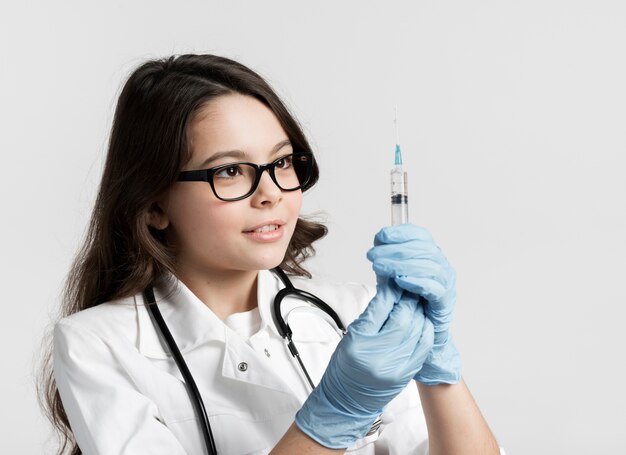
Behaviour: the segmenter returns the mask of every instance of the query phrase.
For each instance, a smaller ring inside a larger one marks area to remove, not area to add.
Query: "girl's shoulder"
[[[114,338],[119,339],[118,336],[122,335],[124,339],[131,341],[136,335],[137,327],[136,321],[137,317],[137,311],[136,296],[130,296],[102,303],[86,309],[82,310],[60,319],[55,325],[55,333],[64,332],[72,332],[76,331],[89,332],[102,340]]]

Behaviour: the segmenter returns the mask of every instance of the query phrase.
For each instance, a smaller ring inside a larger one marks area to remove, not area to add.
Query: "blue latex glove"
[[[403,390],[419,370],[432,348],[434,334],[432,324],[423,314],[423,309],[414,297],[398,288],[393,282],[377,285],[377,293],[360,316],[348,327],[347,332],[338,345],[320,382],[296,415],[295,422],[304,433],[322,445],[332,448],[348,448],[365,435],[387,404]]]
[[[435,334],[433,351],[424,364],[423,369],[414,377],[417,381],[431,385],[442,383],[453,384],[460,380],[460,357],[450,337],[449,329],[453,316],[453,311],[456,300],[456,274],[439,247],[435,243],[431,235],[426,229],[410,224],[383,228],[377,233],[374,240],[374,247],[368,251],[367,255],[379,280],[388,279],[392,280],[401,288],[413,294],[421,296],[427,302],[424,307],[425,316],[433,323]]]

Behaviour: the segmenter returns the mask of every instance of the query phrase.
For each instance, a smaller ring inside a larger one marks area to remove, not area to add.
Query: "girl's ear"
[[[169,218],[163,210],[158,202],[154,202],[149,210],[147,218],[147,224],[152,227],[158,230],[163,230],[168,227],[169,223]]]

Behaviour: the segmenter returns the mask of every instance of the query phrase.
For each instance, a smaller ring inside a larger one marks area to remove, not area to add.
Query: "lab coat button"
[[[246,362],[242,362],[238,364],[238,369],[243,372],[247,371],[248,366]]]

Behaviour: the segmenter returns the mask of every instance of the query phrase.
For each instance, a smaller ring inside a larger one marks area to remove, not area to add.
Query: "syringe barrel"
[[[408,196],[407,173],[403,171],[401,167],[398,166],[391,170],[391,221],[393,226],[401,224],[408,223]]]

